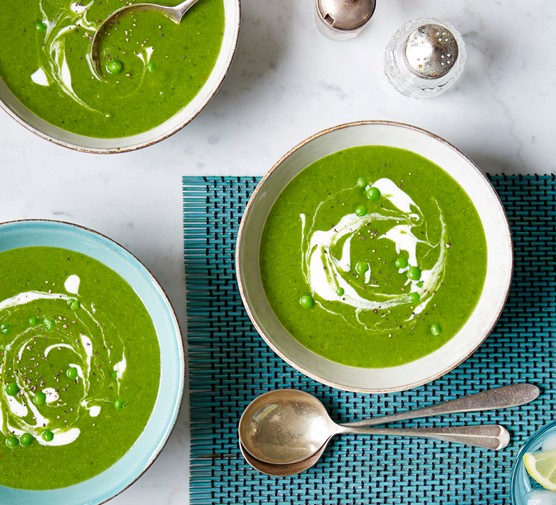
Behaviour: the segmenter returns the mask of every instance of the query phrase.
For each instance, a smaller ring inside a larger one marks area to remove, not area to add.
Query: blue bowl
[[[523,463],[523,456],[529,452],[536,452],[540,450],[544,441],[550,436],[556,434],[556,420],[541,428],[528,439],[519,451],[513,466],[511,476],[511,499],[512,505],[527,505],[526,494],[533,490],[543,489],[532,480],[527,472]]]
[[[150,466],[162,449],[169,436],[177,418],[184,387],[184,351],[180,330],[173,310],[162,288],[142,263],[125,249],[103,235],[76,225],[57,221],[37,220],[26,220],[0,224],[0,252],[17,248],[33,246],[47,246],[67,249],[84,254],[101,262],[116,272],[133,288],[144,304],[153,321],[161,350],[161,374],[158,394],[153,411],[142,434],[125,455],[112,466],[97,476],[72,486],[58,489],[34,491],[16,489],[0,486],[0,502],[4,505],[90,505],[105,502],[127,488]]]

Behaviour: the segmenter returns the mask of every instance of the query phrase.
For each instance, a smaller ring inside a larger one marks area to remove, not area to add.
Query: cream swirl
[[[72,70],[68,61],[68,53],[72,51],[72,47],[67,47],[67,36],[72,33],[83,32],[84,37],[91,40],[101,24],[98,19],[93,21],[87,17],[95,15],[91,11],[96,5],[94,0],[84,3],[79,1],[57,0],[39,0],[39,8],[43,19],[39,22],[44,30],[44,38],[39,51],[39,68],[31,75],[31,79],[35,84],[46,87],[54,84],[66,95],[79,105],[93,112],[102,113],[84,101],[75,90],[72,74]],[[136,93],[141,86],[153,53],[154,48],[143,44],[135,55],[142,63],[142,71],[132,94]],[[86,53],[81,56],[86,59],[91,76],[98,81],[105,81],[94,67],[90,54]]]
[[[94,111],[94,109],[81,99],[74,90],[72,76],[67,60],[66,35],[71,32],[80,29],[92,36],[99,26],[87,19],[88,12],[95,0],[91,0],[87,5],[80,2],[69,2],[61,0],[40,0],[39,7],[43,20],[42,20],[45,30],[45,37],[39,55],[39,69],[31,76],[34,83],[44,86],[48,86],[52,83],[56,83],[60,90],[81,106]]]
[[[125,348],[120,338],[112,338],[107,342],[104,328],[95,316],[93,303],[86,304],[78,295],[80,278],[72,274],[65,282],[66,293],[57,293],[38,291],[23,292],[0,302],[0,318],[3,330],[0,369],[0,381],[7,386],[0,390],[0,430],[5,435],[20,436],[25,433],[31,433],[40,445],[65,445],[71,443],[79,437],[81,431],[79,426],[84,416],[96,417],[101,414],[103,405],[114,403],[114,395],[118,395],[122,378],[125,372]],[[47,429],[53,434],[52,440],[48,440],[40,436]]]
[[[363,317],[366,311],[384,311],[404,305],[411,307],[404,321],[396,320],[395,326],[412,320],[426,308],[443,280],[446,260],[446,228],[442,212],[436,203],[440,228],[440,239],[434,244],[428,237],[428,223],[419,207],[412,198],[388,178],[382,178],[367,186],[379,190],[382,204],[372,206],[371,212],[360,215],[354,212],[346,214],[333,226],[326,230],[318,229],[319,213],[330,204],[341,200],[341,193],[333,195],[318,206],[310,220],[304,215],[300,215],[302,227],[302,268],[305,279],[316,301],[326,311],[340,315],[334,307],[335,302],[353,308],[357,321],[368,329],[391,330],[387,322]],[[403,255],[407,264],[400,268],[385,263],[377,251],[380,241],[386,241],[394,247],[396,255]],[[395,290],[389,290],[391,283],[379,280],[381,272],[396,269],[392,274],[403,274],[404,284]],[[355,266],[356,259],[353,246],[356,240],[360,249],[361,240],[368,244],[358,261],[363,265],[357,273]],[[412,279],[407,275],[412,267],[419,272],[418,278]],[[357,186],[344,191],[362,191]],[[431,265],[429,255],[436,255]],[[424,269],[425,258],[429,267]],[[416,233],[417,228],[420,232],[420,239]]]

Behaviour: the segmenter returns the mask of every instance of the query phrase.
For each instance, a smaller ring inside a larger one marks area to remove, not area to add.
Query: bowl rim
[[[237,53],[241,28],[241,0],[233,0],[237,22],[233,28],[233,43],[225,61],[224,69],[207,98],[201,106],[177,125],[154,138],[142,141],[126,147],[88,147],[75,144],[70,141],[52,136],[30,124],[14,110],[0,97],[0,109],[4,110],[9,116],[26,129],[37,136],[55,145],[82,153],[93,154],[101,154],[105,155],[132,152],[152,146],[169,138],[184,128],[200,115],[217,94],[229,72],[233,61]],[[173,117],[181,112],[182,108],[165,121],[157,125],[153,129],[162,125]],[[42,120],[40,116],[24,105],[23,106],[35,116]],[[79,135],[84,138],[98,139],[98,138],[85,135]],[[10,90],[15,99],[19,101],[16,95]],[[124,139],[132,136],[119,138]],[[215,70],[213,66],[211,73]],[[117,137],[110,140],[117,140]]]
[[[245,309],[251,321],[257,332],[274,352],[287,363],[300,372],[318,382],[337,389],[361,393],[380,394],[398,392],[413,389],[438,379],[456,368],[468,359],[484,342],[499,321],[509,296],[514,269],[514,253],[513,240],[508,218],[501,200],[493,186],[486,176],[474,162],[459,149],[441,137],[425,129],[416,126],[401,122],[386,120],[361,120],[339,124],[320,131],[303,140],[284,154],[266,173],[261,179],[252,193],[244,210],[238,231],[235,252],[235,268],[239,292]],[[508,282],[504,289],[504,294],[497,314],[490,326],[486,329],[482,338],[475,343],[477,344],[458,360],[446,366],[442,370],[422,379],[404,385],[380,388],[358,387],[347,386],[321,377],[297,364],[277,348],[259,325],[247,300],[246,289],[241,273],[241,247],[242,239],[248,218],[251,213],[254,203],[269,177],[282,165],[284,161],[297,151],[314,140],[330,133],[345,129],[369,125],[390,126],[408,129],[427,136],[449,148],[466,161],[469,165],[483,181],[488,189],[493,195],[503,211],[503,217],[507,230],[508,243],[510,254],[509,263]]]
[[[102,498],[97,503],[101,505],[108,502],[128,489],[144,475],[157,459],[167,444],[176,426],[178,417],[183,405],[185,383],[187,375],[187,368],[185,360],[185,352],[184,335],[175,311],[165,290],[151,271],[138,257],[117,241],[106,235],[89,227],[68,221],[62,220],[42,218],[26,218],[4,221],[0,222],[0,230],[5,226],[17,225],[26,223],[49,224],[77,229],[99,237],[109,243],[115,244],[119,249],[131,257],[144,271],[148,275],[149,281],[158,288],[177,332],[178,356],[181,367],[180,380],[172,414],[169,420],[168,428],[155,451],[150,455],[143,469],[133,478],[114,494],[107,498]],[[26,491],[35,493],[41,491],[20,489]],[[47,491],[56,491],[63,488],[55,488]],[[96,474],[92,479],[101,474]]]

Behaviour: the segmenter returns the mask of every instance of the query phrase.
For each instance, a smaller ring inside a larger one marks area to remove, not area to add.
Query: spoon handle
[[[474,426],[466,426],[431,428],[357,428],[342,426],[341,433],[365,434],[376,435],[399,436],[405,436],[439,440],[459,443],[470,446],[498,450],[505,448],[508,444],[510,440],[510,434],[505,428],[499,425],[478,425]]]
[[[179,19],[181,21],[186,12],[198,2],[198,0],[184,0],[179,4],[174,7],[173,8],[175,12],[175,17]]]
[[[379,425],[393,422],[448,414],[502,409],[522,405],[530,402],[537,398],[540,392],[537,386],[526,383],[520,383],[491,389],[427,407],[380,417],[342,424],[341,426],[355,427]]]

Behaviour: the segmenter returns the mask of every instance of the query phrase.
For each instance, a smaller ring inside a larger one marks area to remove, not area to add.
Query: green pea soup
[[[392,367],[413,361],[433,352],[454,337],[473,312],[481,294],[486,275],[487,249],[483,226],[473,203],[458,183],[439,166],[410,151],[384,146],[362,146],[348,149],[329,155],[308,166],[289,183],[278,197],[269,214],[262,235],[260,250],[260,272],[268,302],[285,329],[303,345],[318,354],[333,361],[357,367],[374,368]]]
[[[25,489],[49,489],[69,486],[93,477],[111,466],[124,455],[135,442],[147,424],[158,393],[160,377],[160,349],[152,320],[137,294],[118,274],[92,258],[69,250],[46,247],[28,247],[0,252],[0,431],[0,485]]]
[[[184,108],[198,93],[207,80],[215,64],[221,47],[224,30],[224,0],[203,0],[193,7],[178,25],[160,13],[140,10],[119,18],[100,40],[100,76],[94,69],[89,56],[92,37],[102,21],[119,8],[128,4],[118,0],[95,0],[84,2],[68,0],[3,0],[0,16],[0,76],[15,96],[28,108],[46,121],[71,132],[98,138],[117,138],[141,133],[160,125]],[[176,1],[164,0],[158,4],[175,5]]]

